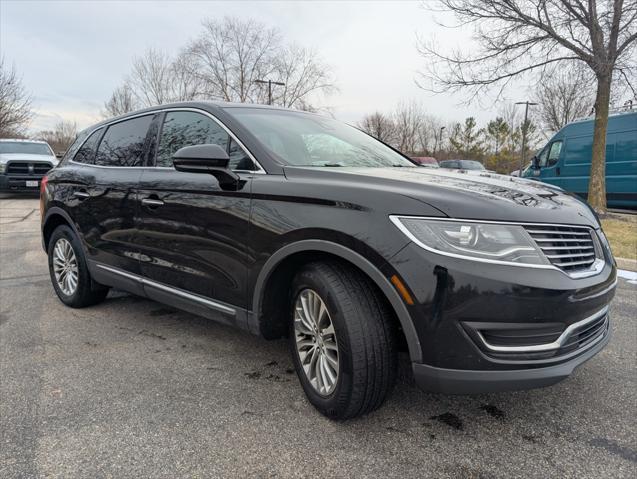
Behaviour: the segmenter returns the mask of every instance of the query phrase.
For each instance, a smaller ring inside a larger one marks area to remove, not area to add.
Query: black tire
[[[92,279],[88,270],[82,246],[79,239],[70,227],[63,225],[59,225],[53,232],[50,238],[48,246],[48,263],[51,280],[54,290],[61,301],[68,306],[75,308],[82,308],[96,304],[104,300],[108,293],[109,288],[103,285],[97,283]],[[77,260],[78,276],[78,284],[73,293],[69,295],[65,294],[60,287],[55,277],[53,266],[53,252],[56,244],[62,238],[66,239],[70,244]]]
[[[343,420],[366,414],[380,407],[394,386],[397,368],[396,332],[391,321],[390,312],[374,286],[367,277],[349,265],[331,261],[311,263],[295,276],[291,290],[290,346],[296,371],[308,399],[320,412],[329,418]],[[299,294],[308,289],[315,291],[327,307],[336,335],[338,346],[338,374],[333,391],[327,396],[319,394],[304,371],[296,344],[294,324],[295,302]]]

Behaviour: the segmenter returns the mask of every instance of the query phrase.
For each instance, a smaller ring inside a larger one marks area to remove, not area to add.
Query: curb
[[[637,272],[637,260],[622,258],[615,258],[617,263],[617,268],[629,271]]]

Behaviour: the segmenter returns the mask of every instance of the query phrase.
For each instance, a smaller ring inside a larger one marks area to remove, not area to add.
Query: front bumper
[[[10,174],[0,174],[0,191],[21,191],[28,192],[26,191],[38,192],[40,183],[45,174],[18,175]]]
[[[578,366],[590,359],[605,347],[611,336],[609,328],[600,341],[580,355],[569,361],[551,366],[531,369],[497,370],[468,370],[448,369],[414,363],[412,364],[414,376],[417,384],[425,391],[452,394],[473,394],[530,389],[549,386],[557,383],[569,377]]]
[[[599,352],[608,342],[610,335],[608,308],[616,288],[616,269],[610,257],[606,258],[603,268],[598,274],[576,280],[559,271],[476,263],[472,261],[445,257],[424,250],[410,243],[391,259],[387,275],[398,274],[409,288],[414,304],[408,308],[420,343],[422,359],[412,364],[416,381],[424,390],[461,394],[535,388],[556,383],[570,375],[575,368]]]

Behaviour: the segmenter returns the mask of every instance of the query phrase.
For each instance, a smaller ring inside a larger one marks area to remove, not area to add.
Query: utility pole
[[[443,131],[447,127],[443,126],[441,128],[440,126],[439,134],[436,138],[434,150],[433,155],[436,156],[436,151],[437,153],[439,142],[441,146],[442,144],[442,139]]]
[[[255,82],[253,83],[266,84],[268,85],[268,105],[272,105],[272,85],[275,84],[273,85],[285,86],[285,83],[273,81],[271,80],[264,80],[258,79],[253,81]]]
[[[525,105],[525,110],[524,121],[522,129],[522,149],[520,157],[519,177],[522,177],[523,168],[525,161],[527,133],[527,128],[528,112],[529,106],[534,106],[538,104],[527,101],[524,102],[516,102],[515,105]]]

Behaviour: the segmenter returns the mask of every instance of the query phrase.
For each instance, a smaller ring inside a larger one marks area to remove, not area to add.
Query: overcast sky
[[[483,121],[494,116],[497,106],[486,111],[476,105],[460,105],[461,98],[428,93],[418,88],[413,80],[423,64],[416,49],[417,34],[429,39],[433,34],[441,44],[468,46],[471,32],[443,29],[435,23],[431,13],[415,1],[367,2],[301,2],[125,1],[32,1],[0,0],[0,48],[7,64],[13,63],[22,76],[26,86],[33,94],[37,115],[31,126],[34,131],[50,127],[61,118],[75,121],[83,128],[98,119],[104,102],[130,69],[132,58],[152,46],[174,53],[201,31],[200,23],[203,18],[220,18],[227,16],[256,19],[281,31],[286,40],[317,49],[323,60],[332,66],[339,91],[325,100],[337,118],[353,123],[374,110],[391,111],[398,102],[413,99],[420,100],[428,111],[450,121],[472,115]]]

